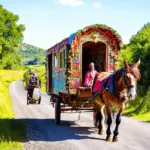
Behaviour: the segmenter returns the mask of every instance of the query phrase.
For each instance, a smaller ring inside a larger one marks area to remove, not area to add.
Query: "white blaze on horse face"
[[[129,89],[128,96],[129,96],[130,100],[134,100],[136,97],[136,87],[134,79],[134,76],[130,74],[130,76],[131,84],[129,85],[133,86],[133,87]]]

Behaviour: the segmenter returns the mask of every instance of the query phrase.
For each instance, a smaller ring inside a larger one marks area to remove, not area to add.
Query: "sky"
[[[24,24],[26,28],[24,32],[24,42],[32,45],[47,49],[54,45],[78,30],[83,28],[86,26],[94,24],[105,24],[110,27],[114,29],[119,33],[123,40],[123,43],[128,43],[131,37],[139,31],[144,24],[150,22],[150,0],[0,0],[0,4],[7,9],[15,14],[19,15],[19,24]]]

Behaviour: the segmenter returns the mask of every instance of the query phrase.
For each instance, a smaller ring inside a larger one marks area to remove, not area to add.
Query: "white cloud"
[[[97,2],[94,2],[93,5],[93,7],[98,8],[102,7],[101,6],[101,4]]]
[[[84,0],[57,0],[56,2],[62,5],[66,6],[70,6],[75,7],[80,6],[84,4]]]

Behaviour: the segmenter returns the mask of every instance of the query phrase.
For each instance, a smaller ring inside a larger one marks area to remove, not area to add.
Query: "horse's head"
[[[127,61],[124,61],[125,67],[124,66],[124,71],[123,78],[125,86],[127,89],[127,95],[130,100],[134,100],[135,99],[137,94],[136,93],[137,80],[140,80],[140,72],[138,68],[138,67],[140,64],[140,59],[137,63],[133,64],[128,64]]]

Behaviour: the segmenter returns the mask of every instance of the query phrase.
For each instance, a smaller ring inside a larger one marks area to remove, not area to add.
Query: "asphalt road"
[[[92,112],[85,112],[81,113],[80,120],[78,118],[79,113],[75,112],[68,112],[62,113],[61,118],[61,125],[55,125],[54,116],[54,109],[50,103],[49,98],[46,94],[42,94],[42,99],[40,105],[36,104],[27,105],[26,97],[27,93],[23,86],[23,84],[21,81],[11,82],[10,89],[10,94],[12,98],[13,105],[13,109],[15,113],[17,119],[23,120],[27,128],[27,139],[24,143],[24,149],[27,150],[150,150],[150,123],[146,123],[138,121],[137,120],[125,117],[122,117],[122,120],[119,131],[119,142],[106,142],[105,140],[106,134],[102,135],[98,135],[96,130],[93,125],[92,116]],[[114,120],[113,122],[112,129],[112,134],[114,127]]]

